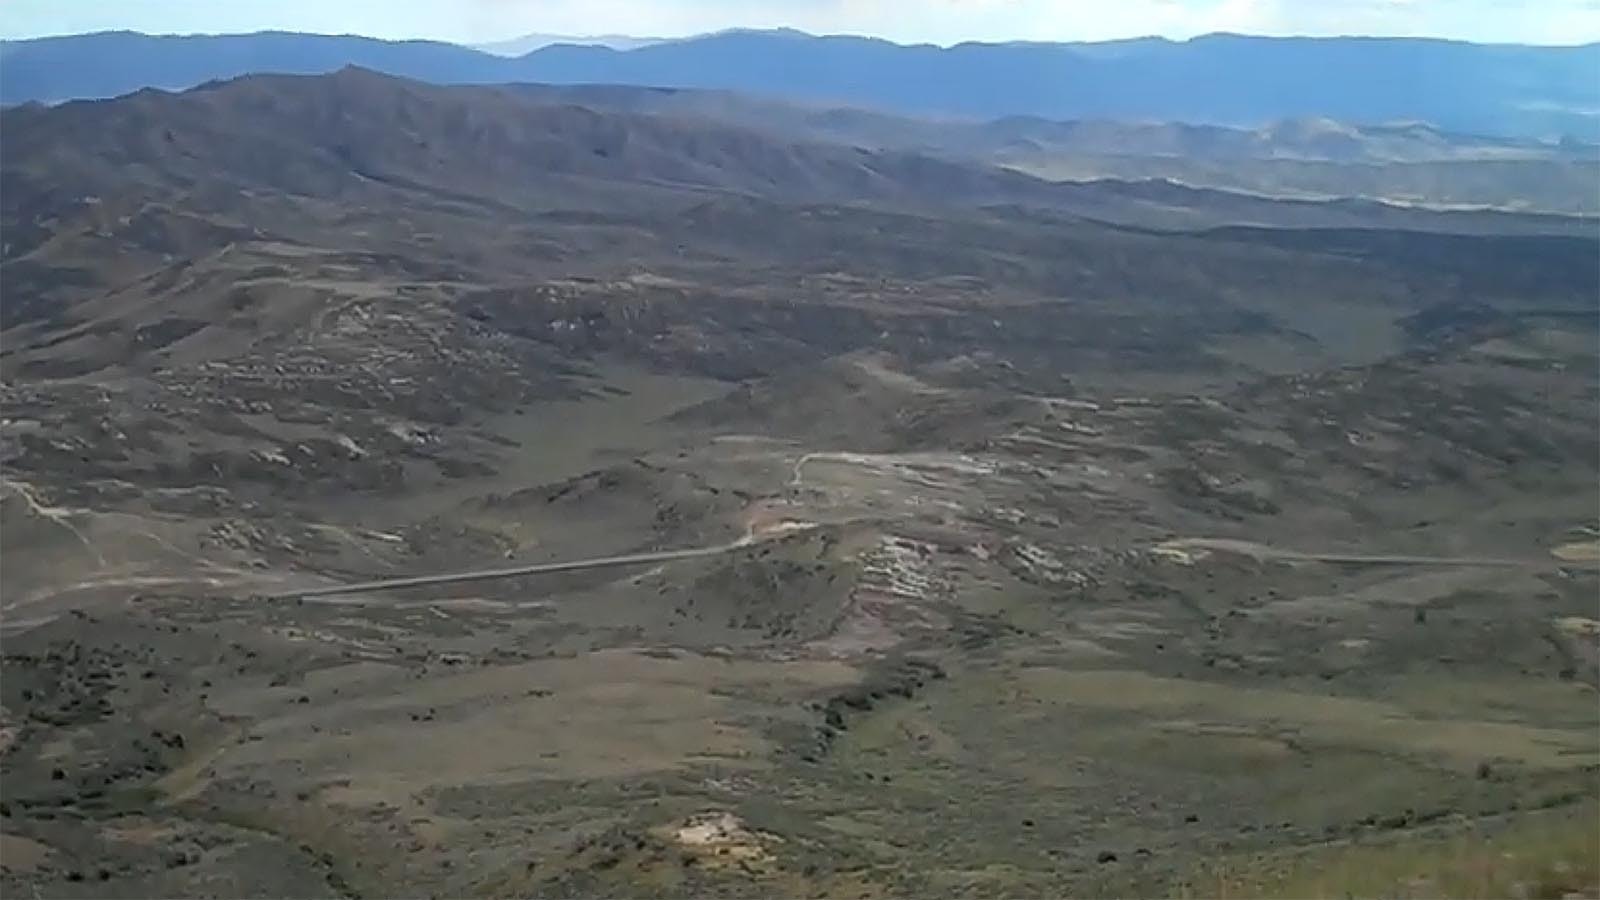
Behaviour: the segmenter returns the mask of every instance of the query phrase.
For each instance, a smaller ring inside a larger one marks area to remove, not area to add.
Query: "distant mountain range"
[[[610,85],[517,85],[504,88],[548,103],[733,125],[802,141],[909,152],[1007,167],[1054,180],[1163,179],[1193,186],[1308,199],[1351,197],[1446,208],[1486,207],[1586,214],[1600,213],[1600,145],[1573,140],[1547,141],[1454,133],[1419,122],[1358,126],[1325,119],[1290,119],[1252,128],[1167,122],[1096,120],[1057,121],[1023,115],[991,120],[917,118],[859,109],[785,101],[737,92]]]
[[[1161,120],[1254,127],[1281,119],[1322,117],[1357,123],[1426,122],[1446,130],[1499,135],[1600,138],[1600,43],[1573,47],[1491,45],[1409,38],[1273,38],[1218,34],[1180,42],[1152,39],[1089,44],[1020,43],[905,46],[871,38],[815,36],[784,30],[727,32],[621,50],[555,43],[514,58],[445,43],[270,32],[243,35],[164,37],[118,32],[7,42],[0,46],[0,104],[110,97],[150,87],[172,90],[251,73],[324,73],[350,64],[438,84],[537,82],[561,84],[603,83],[733,90],[913,114],[989,119],[1011,116]]]
[[[1111,119],[1054,120],[1032,116],[1011,116],[988,120],[916,117],[822,103],[805,103],[731,91],[594,84],[567,85],[527,84],[506,87],[551,103],[569,103],[593,108],[708,119],[764,130],[785,132],[816,141],[964,156],[1007,157],[1048,153],[1079,156],[1167,157],[1217,161],[1271,159],[1363,163],[1544,159],[1600,160],[1600,146],[1575,140],[1553,141],[1476,135],[1447,131],[1422,122],[1359,125],[1322,118],[1283,119],[1252,128],[1168,121],[1122,121]]]
[[[638,37],[623,35],[598,35],[580,36],[531,33],[507,40],[470,45],[474,49],[502,57],[518,57],[547,46],[558,44],[568,44],[584,46],[602,46],[617,50],[628,50],[663,42],[666,38]]]
[[[153,253],[184,253],[197,222],[169,214],[179,203],[208,217],[204,230],[270,228],[288,208],[304,212],[328,203],[454,215],[468,209],[518,217],[609,214],[685,215],[711,201],[722,203],[874,204],[905,210],[1011,208],[1146,227],[1206,227],[1230,223],[1341,227],[1364,224],[1443,231],[1569,233],[1586,225],[1576,219],[1542,216],[1442,214],[1355,202],[1319,203],[1275,201],[1156,182],[1054,183],[975,161],[797,140],[793,136],[686,116],[658,115],[558,102],[524,88],[433,86],[350,67],[324,76],[251,76],[174,95],[150,91],[107,102],[12,108],[0,115],[5,141],[0,202],[8,228],[5,259],[29,253],[76,220],[74,234],[137,226]]]

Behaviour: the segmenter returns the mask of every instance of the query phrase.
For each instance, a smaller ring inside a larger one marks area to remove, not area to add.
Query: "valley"
[[[1,114],[0,391],[0,763],[0,894],[23,896],[1200,896],[1281,891],[1302,864],[1480,839],[1575,850],[1547,884],[1484,882],[1526,896],[1593,892],[1600,638],[1596,447],[1600,446],[1599,239],[1585,216],[1296,200],[1094,180],[1069,186],[902,148],[873,150],[494,87],[439,87],[351,69],[325,76],[270,76]],[[1409,896],[1456,889],[1405,871]]]

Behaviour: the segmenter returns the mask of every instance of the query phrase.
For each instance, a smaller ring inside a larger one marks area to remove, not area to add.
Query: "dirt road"
[[[718,555],[751,545],[755,541],[748,535],[732,542],[715,546],[582,559],[506,568],[470,570],[465,572],[378,580],[348,584],[340,584],[278,592],[264,595],[268,599],[306,598],[444,584],[460,583],[503,578],[665,562]]]

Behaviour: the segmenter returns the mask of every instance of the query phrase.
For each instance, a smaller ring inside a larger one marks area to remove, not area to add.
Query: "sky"
[[[1027,40],[1047,41],[1098,40],[1154,35],[1180,39],[1217,31],[1257,34],[1432,36],[1484,42],[1567,44],[1600,41],[1600,0],[270,0],[0,0],[0,37],[15,38],[121,29],[158,33],[233,33],[270,29],[483,43],[534,33],[568,35],[623,34],[638,36],[677,37],[730,28],[792,27],[813,33],[873,35],[904,43]]]

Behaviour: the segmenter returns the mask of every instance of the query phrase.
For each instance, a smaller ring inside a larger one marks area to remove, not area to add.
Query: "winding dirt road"
[[[715,546],[592,558],[506,568],[471,570],[463,572],[389,579],[288,590],[264,595],[266,599],[310,598],[514,577],[657,563],[714,556],[750,546],[759,540],[753,535],[748,534],[735,541]],[[1169,551],[1211,551],[1236,553],[1259,560],[1314,562],[1361,565],[1452,566],[1495,568],[1594,568],[1596,564],[1568,562],[1553,558],[1540,560],[1479,557],[1436,557],[1432,556],[1301,552],[1242,540],[1221,538],[1183,538],[1162,543],[1155,549]]]
[[[463,572],[389,579],[290,590],[262,595],[268,600],[307,598],[504,578],[666,562],[719,555],[752,545],[756,539],[747,535],[730,543],[708,547],[661,551],[535,564],[506,568],[471,570]]]

